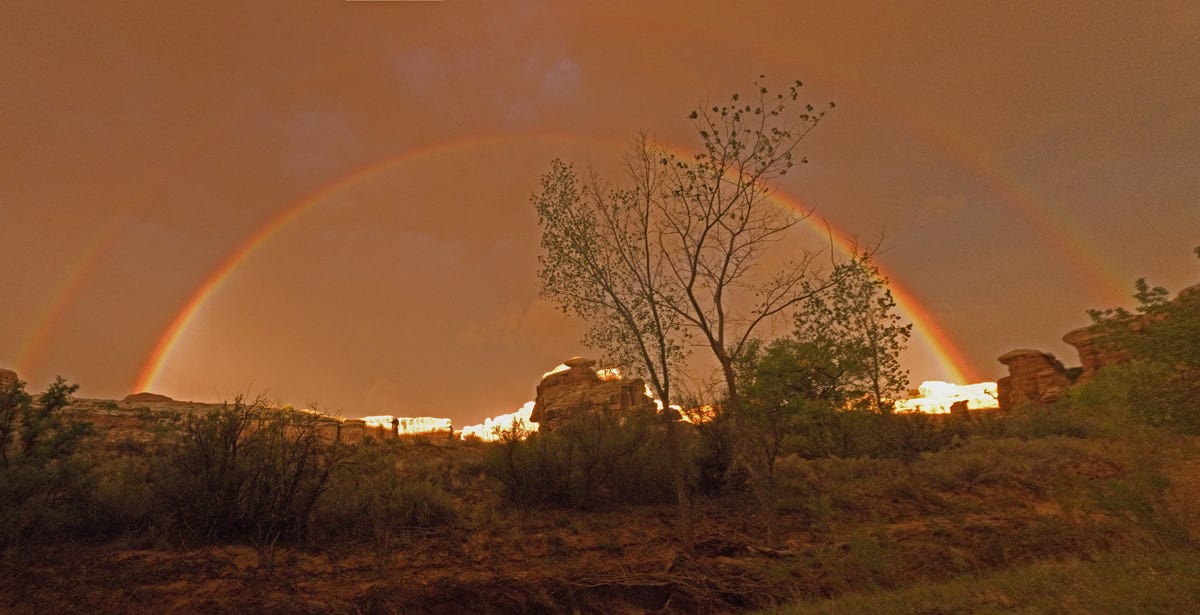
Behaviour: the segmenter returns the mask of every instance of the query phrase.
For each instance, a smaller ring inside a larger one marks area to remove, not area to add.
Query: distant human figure
[[[392,420],[392,429],[394,436],[398,438],[399,434],[399,429],[400,421],[398,417],[394,417]]]

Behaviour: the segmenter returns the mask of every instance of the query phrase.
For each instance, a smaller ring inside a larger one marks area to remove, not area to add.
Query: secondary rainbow
[[[259,226],[219,263],[188,298],[159,338],[139,373],[132,387],[134,391],[146,391],[155,388],[159,376],[191,322],[230,276],[258,249],[303,214],[338,193],[380,173],[426,157],[502,144],[541,142],[558,142],[573,145],[590,141],[610,146],[626,144],[607,140],[555,134],[541,135],[516,134],[477,137],[442,143],[410,151],[360,168],[327,184],[309,196],[283,209]],[[975,381],[976,374],[961,352],[919,301],[892,276],[888,276],[898,306],[912,321],[919,340],[926,344],[948,377],[959,382]],[[853,254],[852,241],[844,234],[815,217],[807,217],[803,223],[822,235],[828,230],[835,248],[847,255]],[[771,198],[780,206],[795,212],[806,210],[798,201],[776,191]],[[671,152],[683,153],[679,148],[670,147]]]
[[[40,313],[40,317],[30,326],[18,349],[16,364],[18,372],[26,379],[32,381],[39,378],[45,355],[53,338],[78,300],[84,288],[101,261],[116,241],[120,224],[111,220],[99,230],[71,265]]]
[[[907,288],[897,281],[896,277],[877,260],[875,265],[886,279],[896,305],[911,321],[917,342],[923,344],[937,362],[945,377],[956,383],[963,384],[978,382],[982,379],[953,340],[938,323],[927,307]],[[834,227],[828,220],[816,215],[810,215],[803,221],[810,230],[826,237],[838,251],[847,256],[853,256],[856,251],[855,241],[850,236]],[[780,206],[800,215],[806,215],[811,210],[800,201],[781,192],[776,192],[769,198]]]

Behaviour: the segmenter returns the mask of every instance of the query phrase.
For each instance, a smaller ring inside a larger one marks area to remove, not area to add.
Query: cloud
[[[340,114],[309,109],[295,113],[285,129],[289,154],[289,163],[292,169],[302,176],[326,174],[353,166],[361,151],[361,142],[357,135],[347,124]]]
[[[542,79],[539,93],[542,99],[563,99],[572,98],[578,95],[583,82],[583,72],[579,65],[571,58],[563,58],[545,73]]]
[[[526,61],[524,68],[525,78],[535,83],[535,89],[518,93],[508,100],[506,114],[510,123],[517,126],[532,126],[543,121],[543,111],[553,107],[567,107],[579,104],[584,79],[583,70],[573,58],[565,57],[548,66],[540,57],[535,56]]]
[[[403,84],[417,89],[421,89],[430,86],[441,71],[438,65],[438,61],[431,49],[427,47],[421,47],[406,51],[397,55],[395,61],[396,70],[400,80]]]

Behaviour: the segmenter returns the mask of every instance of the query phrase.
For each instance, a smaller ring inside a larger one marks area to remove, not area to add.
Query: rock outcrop
[[[1014,350],[999,357],[999,361],[1009,367],[1009,376],[997,380],[1000,408],[1005,410],[1024,403],[1049,403],[1062,397],[1070,386],[1091,380],[1099,370],[1107,366],[1122,363],[1131,359],[1127,350],[1116,347],[1107,340],[1103,327],[1094,325],[1073,330],[1062,337],[1063,341],[1076,348],[1080,356],[1081,368],[1066,369],[1052,355],[1036,350]],[[1196,305],[1190,302],[1200,302],[1200,284],[1181,289],[1172,301]],[[1138,315],[1130,318],[1127,323],[1132,332],[1142,331],[1154,316]]]
[[[1129,360],[1129,352],[1115,348],[1106,342],[1104,335],[1095,327],[1083,327],[1072,331],[1063,336],[1063,341],[1076,348],[1079,353],[1082,369],[1077,382],[1085,382],[1091,379],[1099,369],[1105,366],[1123,362]]]
[[[1100,368],[1129,361],[1130,355],[1127,350],[1116,348],[1106,340],[1102,328],[1093,325],[1068,332],[1062,339],[1067,343],[1075,347],[1079,353],[1082,369],[1078,382],[1085,382],[1091,379]],[[1173,302],[1190,302],[1200,300],[1200,284],[1182,289],[1178,292]],[[1143,330],[1148,323],[1148,315],[1140,315],[1132,318],[1128,324],[1132,331],[1137,332]]]
[[[18,379],[16,372],[9,370],[0,368],[0,391],[7,389],[11,384],[15,383]]]
[[[573,419],[589,413],[604,413],[620,416],[643,410],[653,410],[656,406],[647,394],[644,381],[638,378],[622,379],[618,377],[602,378],[595,369],[596,361],[580,357],[576,357],[564,362],[568,369],[547,374],[539,383],[534,407],[529,420],[537,423],[539,431],[550,431]]]
[[[1008,367],[1010,375],[997,380],[998,400],[1001,409],[1006,410],[1018,405],[1030,403],[1049,403],[1062,398],[1073,381],[1070,374],[1063,364],[1052,355],[1041,351],[1028,349],[1012,350],[999,357],[999,361]]]
[[[141,392],[130,394],[123,398],[122,402],[127,403],[162,403],[176,401],[171,398],[164,395],[147,392]]]

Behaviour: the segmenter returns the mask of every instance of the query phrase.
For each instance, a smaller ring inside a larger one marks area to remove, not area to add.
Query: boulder
[[[625,379],[613,377],[601,378],[596,369],[596,361],[580,357],[575,357],[564,362],[568,369],[545,374],[538,386],[535,404],[529,420],[538,424],[539,431],[551,431],[569,421],[589,413],[602,413],[620,416],[643,410],[654,410],[656,406],[647,394],[644,380],[636,378]]]
[[[998,379],[998,400],[1002,410],[1007,410],[1018,405],[1030,403],[1043,404],[1055,401],[1063,397],[1072,383],[1069,373],[1060,362],[1051,354],[1036,350],[1026,349],[1017,349],[1004,354],[998,360],[1009,368],[1009,376]]]

